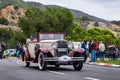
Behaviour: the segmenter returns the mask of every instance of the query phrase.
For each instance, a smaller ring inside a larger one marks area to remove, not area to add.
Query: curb
[[[92,62],[85,62],[85,64],[98,65],[108,67],[113,67],[120,68],[120,65],[110,64],[104,63]]]

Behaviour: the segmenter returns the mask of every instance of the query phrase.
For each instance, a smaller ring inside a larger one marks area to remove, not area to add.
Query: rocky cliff
[[[24,9],[19,7],[15,7],[11,5],[7,6],[4,8],[0,10],[0,18],[3,17],[7,19],[10,23],[17,23],[18,22],[18,18],[24,16],[25,16],[25,10]]]
[[[0,18],[4,17],[5,18],[9,21],[10,24],[8,26],[2,25],[0,25],[0,28],[10,28],[14,30],[19,30],[21,29],[17,26],[18,18],[24,16],[25,16],[25,10],[23,8],[19,7],[15,7],[12,5],[8,5],[10,6],[7,6],[4,8],[0,10]]]

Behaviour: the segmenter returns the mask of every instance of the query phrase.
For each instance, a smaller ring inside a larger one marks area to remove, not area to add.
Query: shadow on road
[[[75,71],[74,68],[72,69],[65,67],[59,67],[59,68],[52,66],[48,66],[46,70],[59,71]],[[25,68],[27,68],[35,70],[39,70],[38,66],[32,66],[28,67]]]

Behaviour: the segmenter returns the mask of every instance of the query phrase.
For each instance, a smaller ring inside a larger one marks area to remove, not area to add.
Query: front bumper
[[[56,62],[69,62],[80,61],[84,61],[84,57],[71,57],[67,56],[63,56],[61,57],[49,57],[43,58],[44,61],[51,62],[49,61]]]

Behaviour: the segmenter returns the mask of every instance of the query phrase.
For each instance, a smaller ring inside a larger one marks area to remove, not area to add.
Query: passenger
[[[104,58],[105,46],[102,41],[100,41],[99,48],[99,54],[100,60],[104,60]]]

